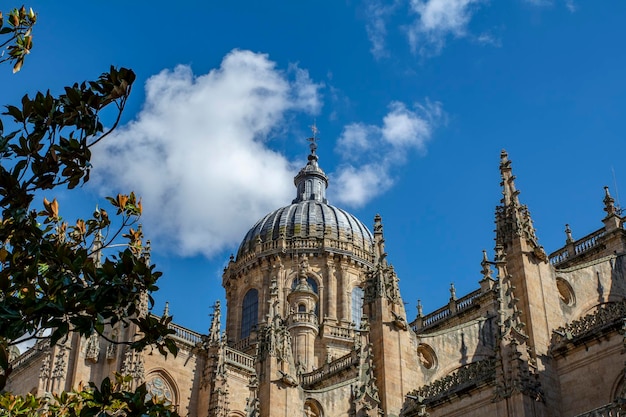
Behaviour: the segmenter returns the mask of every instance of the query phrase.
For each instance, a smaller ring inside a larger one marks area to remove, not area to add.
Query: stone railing
[[[419,317],[411,323],[411,328],[416,332],[421,331],[437,324],[456,314],[468,309],[476,304],[477,299],[482,295],[481,288],[470,293],[459,299],[452,299],[447,306],[442,307],[427,315]]]
[[[615,402],[597,408],[578,415],[575,417],[621,417],[626,416],[626,410],[621,406]]]
[[[331,337],[339,339],[350,340],[354,340],[355,333],[353,328],[338,326],[324,323],[322,329],[323,333],[323,337]]]
[[[471,363],[459,369],[453,373],[435,381],[410,393],[408,396],[420,399],[421,404],[430,404],[443,399],[451,395],[459,393],[480,385],[482,383],[486,383],[495,380],[495,359],[487,359]]]
[[[342,371],[358,365],[359,361],[359,356],[357,351],[354,350],[344,356],[334,360],[329,363],[325,363],[322,367],[312,372],[300,375],[300,382],[304,387],[308,387],[329,377]]]
[[[565,248],[562,248],[557,251],[550,254],[549,259],[550,264],[555,265],[557,265],[567,260],[570,256],[569,252],[566,246]]]
[[[317,316],[313,313],[300,312],[296,312],[289,315],[287,319],[287,328],[297,325],[303,324],[310,325],[315,327],[318,325],[318,321]]]
[[[255,371],[254,362],[254,357],[229,347],[225,347],[225,362],[234,366],[242,368],[249,371],[253,372]]]
[[[238,341],[231,344],[229,343],[232,348],[239,351],[247,351],[254,342],[250,336],[247,337],[242,339]]]
[[[185,328],[170,322],[168,325],[168,329],[174,330],[175,333],[172,336],[176,339],[183,342],[194,346],[199,343],[203,342],[203,338],[201,334]]]
[[[350,253],[368,263],[373,264],[373,249],[370,244],[368,247],[362,248],[351,241],[326,238],[321,238],[298,238],[287,240],[273,240],[257,243],[253,250],[247,253],[237,261],[239,265],[243,266],[255,261],[261,256],[266,253],[272,253],[278,251],[315,250],[334,252]]]
[[[419,327],[422,329],[433,325],[447,318],[452,314],[450,309],[447,305],[427,315],[422,318],[422,325]]]
[[[469,308],[473,306],[475,302],[482,294],[481,289],[478,289],[457,300],[456,301],[456,312],[460,312]]]
[[[549,259],[550,263],[555,266],[574,256],[579,255],[597,246],[601,238],[605,236],[606,232],[604,228],[602,228],[582,238],[577,240],[558,250],[549,255]]]
[[[626,301],[615,303],[610,303],[599,306],[596,311],[570,323],[553,331],[552,338],[552,349],[556,349],[562,347],[568,343],[572,342],[611,326],[621,326],[623,319],[626,315]]]
[[[23,365],[39,355],[46,350],[50,343],[46,340],[39,340],[35,345],[31,347],[11,361],[11,365],[14,369],[19,367]]]

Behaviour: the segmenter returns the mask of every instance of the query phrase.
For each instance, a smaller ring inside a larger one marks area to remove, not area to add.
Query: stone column
[[[337,278],[335,274],[336,272],[335,266],[333,260],[327,260],[327,277],[328,287],[326,297],[327,308],[326,312],[325,312],[329,319],[336,320],[337,316]]]
[[[340,265],[341,274],[340,279],[341,283],[338,294],[340,298],[340,320],[349,324],[350,320],[348,296],[349,292],[348,279],[348,269],[347,265]]]

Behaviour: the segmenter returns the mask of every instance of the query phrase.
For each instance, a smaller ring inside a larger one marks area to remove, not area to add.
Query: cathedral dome
[[[352,255],[368,263],[372,262],[373,237],[369,229],[353,215],[341,209],[328,204],[325,194],[328,183],[328,177],[318,165],[318,157],[315,153],[316,149],[315,139],[313,137],[307,165],[301,169],[294,179],[294,183],[297,189],[297,195],[292,204],[278,209],[268,214],[258,221],[246,234],[237,252],[237,261],[269,251],[294,251],[321,250]]]

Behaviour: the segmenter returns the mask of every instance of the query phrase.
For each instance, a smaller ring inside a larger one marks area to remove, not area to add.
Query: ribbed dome
[[[370,252],[373,244],[373,237],[368,228],[353,215],[339,208],[314,200],[309,200],[292,204],[270,213],[256,223],[247,233],[238,250],[237,259],[255,250],[256,243],[280,240],[292,241],[292,239],[325,238],[337,241],[351,242],[357,248]]]
[[[369,262],[371,257],[373,245],[373,236],[367,227],[354,216],[343,210],[328,204],[326,199],[325,192],[328,185],[328,177],[318,165],[318,158],[316,154],[316,138],[311,138],[311,153],[308,157],[308,162],[294,178],[297,194],[291,205],[276,210],[268,214],[260,220],[248,231],[239,248],[237,255],[237,261],[258,250],[257,245],[262,244],[261,251],[284,249],[304,249],[323,248],[330,251],[353,254],[360,258]],[[276,245],[269,242],[282,242]]]

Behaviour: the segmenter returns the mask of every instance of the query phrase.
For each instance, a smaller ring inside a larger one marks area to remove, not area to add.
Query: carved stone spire
[[[490,290],[494,287],[495,283],[496,282],[492,276],[491,262],[489,262],[487,251],[483,249],[483,258],[481,262],[481,273],[483,277],[480,281],[481,291],[486,292]]]
[[[501,205],[496,208],[496,244],[504,246],[508,252],[510,243],[515,239],[523,239],[529,247],[526,251],[532,251],[539,260],[547,262],[547,256],[543,248],[538,242],[530,213],[526,205],[521,205],[518,197],[520,192],[515,188],[515,177],[512,173],[511,161],[509,160],[506,151],[502,150],[501,155],[500,169],[502,181],[501,182],[503,198],[501,200]]]
[[[570,224],[566,224],[565,230],[566,236],[566,244],[569,244],[574,242],[573,236],[572,235],[572,231],[569,225]]]
[[[219,344],[220,340],[220,334],[221,322],[220,324],[221,316],[221,305],[218,299],[213,306],[212,320],[211,325],[209,331],[209,345],[215,345]]]
[[[387,265],[386,258],[385,247],[384,245],[385,241],[383,232],[383,228],[382,219],[380,215],[376,213],[374,220],[374,257],[375,255],[374,263],[379,264],[383,267]]]
[[[616,214],[617,210],[614,204],[615,200],[612,197],[609,192],[609,188],[608,186],[604,186],[605,194],[605,196],[603,200],[605,206],[604,211],[608,212],[607,213],[607,217]]]
[[[102,265],[101,260],[102,262],[102,257],[103,237],[102,233],[99,229],[95,235],[91,249],[91,256],[93,260],[96,267],[100,268]]]
[[[621,228],[622,220],[620,214],[620,209],[614,205],[615,201],[612,197],[609,192],[609,186],[604,187],[605,192],[605,196],[603,200],[605,206],[604,211],[606,211],[607,215],[603,220],[603,222],[607,231],[612,231]]]
[[[502,204],[506,206],[513,205],[519,205],[519,201],[518,196],[520,192],[516,190],[515,183],[515,177],[512,173],[511,161],[508,158],[507,152],[503,149],[501,153],[500,171],[502,180],[501,185],[503,188],[502,193],[503,195]]]

